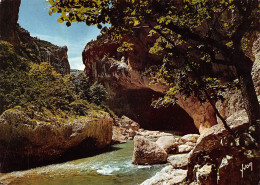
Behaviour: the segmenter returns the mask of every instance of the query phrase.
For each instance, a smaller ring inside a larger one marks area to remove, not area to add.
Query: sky
[[[50,17],[48,13],[48,8],[49,4],[46,3],[45,0],[22,0],[21,3],[18,23],[24,28],[30,32],[31,36],[40,38],[40,39],[48,41],[56,45],[61,46],[67,45],[68,49],[68,56],[71,68],[72,69],[78,69],[83,70],[84,66],[82,60],[82,52],[86,44],[90,41],[95,39],[99,34],[99,30],[94,26],[88,26],[84,23],[74,23],[68,28],[63,22],[62,24],[57,22],[57,18],[59,18],[59,14],[52,14]]]

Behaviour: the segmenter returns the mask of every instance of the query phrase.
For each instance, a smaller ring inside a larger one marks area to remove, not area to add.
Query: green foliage
[[[44,62],[39,65],[37,64],[33,64],[31,69],[28,74],[29,78],[29,83],[27,88],[26,86],[25,94],[27,95],[24,103],[29,103],[34,105],[38,107],[45,107],[51,109],[59,108],[63,110],[69,110],[68,106],[72,101],[76,100],[77,97],[74,91],[74,86],[67,75],[64,79],[60,74],[58,74],[50,64],[46,62]]]
[[[55,123],[65,123],[67,119],[75,118],[79,116],[86,116],[90,113],[96,112],[102,109],[102,108],[88,102],[92,102],[99,105],[106,99],[106,89],[100,84],[95,83],[91,86],[90,82],[84,73],[80,73],[76,76],[72,75],[63,76],[55,71],[53,67],[48,62],[34,63],[27,59],[20,56],[18,51],[9,43],[4,41],[0,41],[0,59],[1,61],[0,66],[0,113],[16,106],[21,106],[25,113],[33,119]],[[44,45],[49,45],[49,43],[40,41]]]
[[[60,19],[56,20],[60,23],[62,23],[65,21],[67,26],[70,26],[72,22],[82,22],[80,21],[86,22],[87,25],[97,25],[97,27],[101,29],[102,28],[101,24],[108,23],[110,23],[110,19],[109,10],[111,6],[110,1],[108,0],[94,0],[90,1],[86,0],[72,0],[74,1],[68,0],[47,0],[46,2],[50,4],[51,6],[49,9],[49,15],[53,15],[51,14],[56,12],[61,13]]]
[[[77,75],[70,78],[75,86],[75,88],[76,94],[79,95],[79,98],[85,100],[86,100],[97,105],[101,105],[102,104],[106,101],[107,97],[107,92],[104,86],[101,84],[97,82],[96,82],[93,84],[91,84],[88,78],[84,72],[82,72]]]
[[[89,91],[90,101],[98,105],[101,105],[107,98],[107,92],[104,86],[103,85],[96,82],[90,87]]]
[[[131,43],[123,42],[123,44],[116,50],[119,52],[123,52],[132,51],[133,50],[132,46],[133,48],[133,44]]]
[[[74,115],[84,116],[87,115],[90,110],[94,110],[92,109],[96,107],[92,105],[86,100],[78,99],[69,104],[70,110],[73,114]],[[96,109],[98,109],[97,107]]]
[[[79,96],[79,98],[86,100],[90,100],[89,89],[91,85],[90,81],[89,80],[84,72],[80,72],[80,73],[75,76],[73,75],[72,74],[71,79],[72,81],[75,86],[76,95],[77,93]]]
[[[219,1],[205,0],[185,0],[181,1],[169,0],[144,0],[140,1],[130,0],[116,1],[118,0],[99,0],[89,1],[69,0],[65,1],[59,0],[51,0],[47,1],[51,5],[50,14],[57,12],[62,14],[59,22],[66,21],[68,26],[72,22],[86,22],[87,25],[96,25],[100,28],[99,23],[107,23],[111,24],[110,28],[103,29],[102,32],[110,35],[111,39],[120,40],[124,34],[133,35],[141,29],[145,27],[150,29],[148,36],[152,36],[157,38],[150,49],[150,53],[163,56],[164,60],[150,75],[154,83],[165,83],[170,87],[164,98],[156,102],[167,102],[175,102],[176,96],[180,94],[184,98],[189,95],[193,94],[203,101],[205,100],[205,93],[210,94],[211,98],[219,98],[216,94],[220,90],[228,86],[221,81],[221,77],[213,73],[211,65],[217,65],[234,66],[237,70],[235,75],[245,73],[244,68],[246,65],[250,70],[250,65],[243,51],[247,50],[248,44],[248,37],[259,28],[260,6],[258,0],[243,1],[237,0],[223,0]],[[129,48],[123,45],[119,51]],[[234,79],[230,78],[229,82],[231,85]],[[240,86],[245,85],[240,80]],[[237,60],[237,56],[241,56],[241,59]],[[246,73],[251,73],[248,69]]]
[[[7,109],[19,104],[21,98],[23,98],[23,94],[25,90],[24,86],[26,83],[26,79],[28,79],[27,73],[30,67],[30,62],[26,59],[22,57],[17,54],[14,48],[10,43],[3,41],[0,40],[0,62],[1,60],[0,67],[0,113]]]

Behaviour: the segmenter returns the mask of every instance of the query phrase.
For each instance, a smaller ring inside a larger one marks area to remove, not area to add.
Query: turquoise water
[[[10,173],[0,177],[0,182],[8,182],[11,184],[15,184],[19,185],[23,184],[30,185],[95,185],[132,185],[139,184],[145,180],[153,176],[157,172],[161,170],[165,165],[160,165],[138,166],[131,164],[132,159],[133,147],[133,143],[131,140],[130,142],[123,144],[113,146],[117,149],[116,150],[91,157],[86,158],[68,162],[59,164],[51,165],[25,171],[17,172]]]

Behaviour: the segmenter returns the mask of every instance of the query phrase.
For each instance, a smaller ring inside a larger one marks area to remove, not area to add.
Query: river
[[[137,166],[131,164],[133,151],[133,141],[126,142],[128,143],[113,146],[114,150],[91,157],[81,159],[67,162],[63,163],[46,166],[24,171],[8,173],[9,174],[0,174],[0,182],[9,183],[12,185],[77,185],[132,185],[139,184],[145,180],[153,176],[157,172],[161,170],[165,165],[159,165]]]

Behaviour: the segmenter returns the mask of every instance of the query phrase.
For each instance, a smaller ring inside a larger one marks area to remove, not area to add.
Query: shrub
[[[91,102],[96,104],[97,105],[101,105],[107,98],[107,94],[108,94],[105,88],[102,84],[96,82],[90,87],[89,92],[90,100]]]

